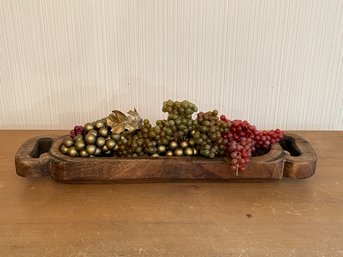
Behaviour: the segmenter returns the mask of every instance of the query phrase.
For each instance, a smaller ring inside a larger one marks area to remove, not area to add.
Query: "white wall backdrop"
[[[188,99],[196,103],[200,110],[218,109],[232,118],[246,119],[260,128],[307,129],[322,129],[343,130],[343,0],[180,0],[117,0],[0,0],[0,129],[55,129],[64,129],[106,116],[113,109],[129,110],[135,106],[142,116],[153,121],[164,116],[160,111],[164,99]]]

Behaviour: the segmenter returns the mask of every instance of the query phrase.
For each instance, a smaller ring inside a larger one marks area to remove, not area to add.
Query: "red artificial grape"
[[[83,128],[84,130],[83,126],[79,125],[81,126],[75,126],[74,129],[73,128],[70,132],[70,136],[73,138],[77,136],[78,135],[83,133]]]
[[[225,146],[225,151],[230,155],[231,159],[231,169],[236,172],[245,170],[245,165],[249,162],[252,155],[258,149],[264,149],[268,150],[272,144],[278,143],[282,136],[282,131],[278,129],[274,130],[266,131],[265,130],[261,131],[257,130],[255,126],[248,123],[248,121],[236,120],[231,121],[227,119],[225,115],[221,115],[220,119],[230,124],[230,130],[222,134],[223,142]]]

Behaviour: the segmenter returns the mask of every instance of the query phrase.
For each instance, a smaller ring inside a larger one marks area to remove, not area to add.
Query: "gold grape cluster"
[[[72,157],[93,157],[97,156],[114,157],[128,157],[149,156],[153,157],[166,156],[194,156],[199,155],[211,158],[225,155],[225,139],[221,135],[229,130],[229,126],[227,122],[220,120],[218,116],[218,111],[201,112],[197,114],[194,120],[193,116],[199,109],[192,103],[186,100],[182,101],[176,101],[168,100],[163,103],[162,111],[168,114],[167,119],[157,120],[155,126],[151,125],[148,119],[142,121],[136,111],[130,113],[136,120],[128,119],[131,123],[120,123],[119,121],[124,122],[126,116],[117,110],[107,118],[90,123],[84,124],[82,133],[72,137],[66,137],[60,148],[61,152]],[[135,128],[128,131],[124,130],[129,125]]]

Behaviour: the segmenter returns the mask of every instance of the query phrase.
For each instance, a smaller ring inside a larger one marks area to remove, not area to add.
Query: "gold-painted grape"
[[[72,146],[73,146],[74,142],[74,140],[70,138],[66,138],[63,143],[65,147],[69,147],[68,148]]]
[[[96,141],[96,136],[89,132],[85,137],[85,142],[88,144],[94,144]]]
[[[86,150],[86,152],[90,155],[94,155],[96,151],[96,149],[97,149],[95,145],[87,145]]]
[[[70,147],[68,150],[68,155],[72,157],[74,157],[78,156],[78,153],[76,149],[74,148],[76,147]]]

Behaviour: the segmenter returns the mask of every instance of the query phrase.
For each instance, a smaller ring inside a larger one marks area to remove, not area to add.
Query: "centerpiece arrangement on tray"
[[[223,115],[219,116],[217,110],[195,113],[199,110],[196,105],[186,100],[182,101],[176,101],[168,100],[163,103],[162,111],[169,114],[166,120],[157,120],[155,126],[151,125],[148,119],[142,119],[136,110],[128,112],[127,116],[120,111],[115,110],[107,117],[93,122],[87,123],[83,126],[75,126],[70,133],[70,137],[66,137],[60,148],[61,153],[74,157],[112,157],[129,157],[148,156],[152,157],[167,156],[201,156],[211,158],[227,156],[231,157],[231,169],[237,173],[245,170],[245,165],[249,162],[251,157],[268,152],[272,144],[278,143],[283,136],[282,130],[260,131],[246,121],[236,120],[231,121]],[[192,118],[196,114],[196,119]]]
[[[283,132],[278,129],[266,131],[261,131],[246,121],[229,119],[224,115],[219,115],[217,110],[202,112],[198,112],[198,108],[192,103],[186,100],[182,101],[167,100],[163,104],[162,111],[168,115],[166,119],[157,120],[155,125],[151,124],[148,119],[142,119],[135,108],[126,114],[118,110],[114,110],[107,117],[75,127],[65,136],[40,136],[27,140],[19,149],[15,157],[17,175],[28,177],[49,176],[56,181],[68,183],[136,182],[209,181],[228,181],[234,179],[279,179],[283,177],[300,178],[307,178],[313,175],[315,171],[317,158],[315,153],[309,142],[297,135]]]

